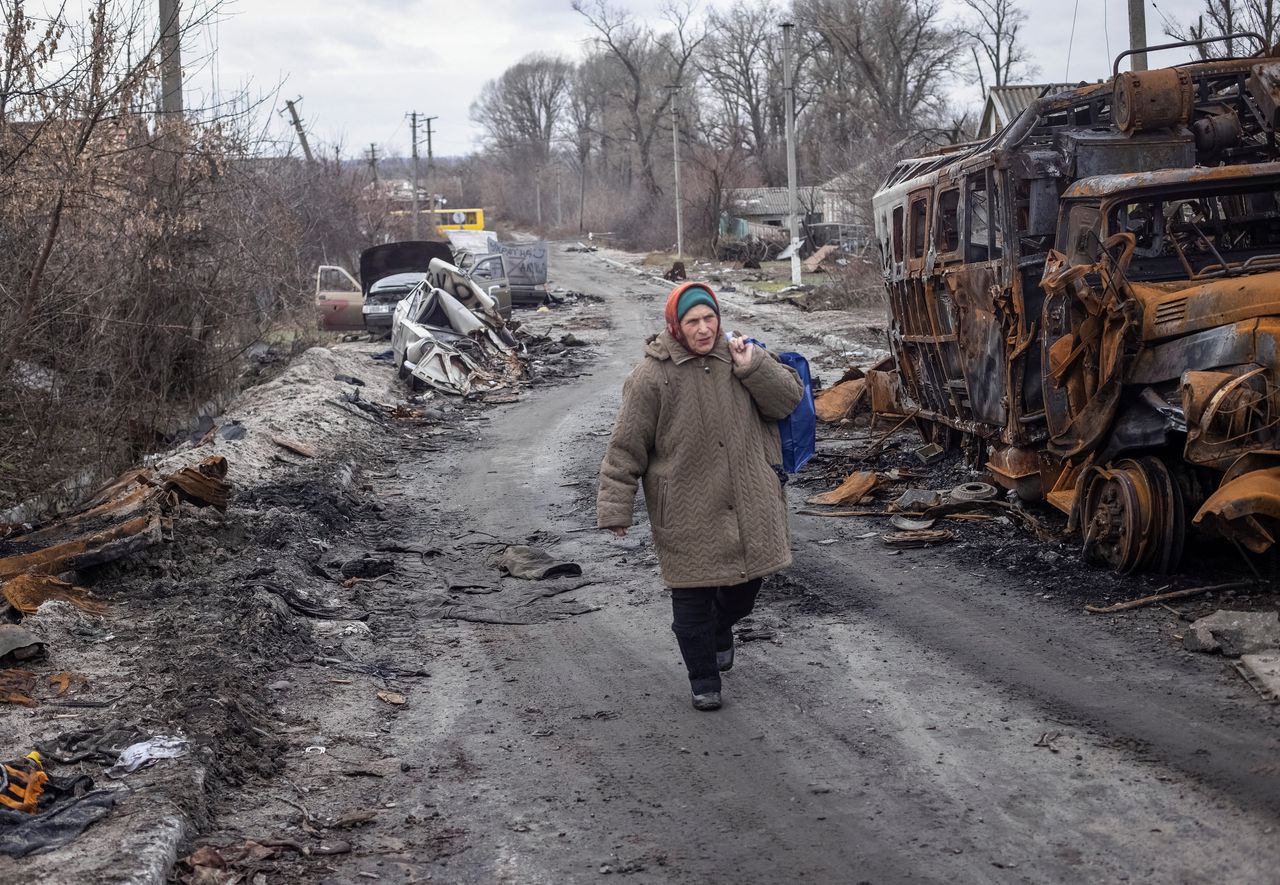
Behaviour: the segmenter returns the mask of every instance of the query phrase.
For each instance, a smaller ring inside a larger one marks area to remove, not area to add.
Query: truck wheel
[[[1082,514],[1083,556],[1086,560],[1124,574],[1148,570],[1165,573],[1175,570],[1181,558],[1186,529],[1184,505],[1180,488],[1162,461],[1153,455],[1136,459],[1124,459],[1106,467],[1093,467],[1086,476]]]

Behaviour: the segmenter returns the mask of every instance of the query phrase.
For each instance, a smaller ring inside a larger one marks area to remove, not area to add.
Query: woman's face
[[[690,309],[681,319],[680,324],[685,341],[689,350],[698,355],[706,355],[714,349],[719,333],[719,317],[711,307],[702,303]]]

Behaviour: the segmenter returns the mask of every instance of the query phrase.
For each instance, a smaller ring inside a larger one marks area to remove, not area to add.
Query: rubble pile
[[[392,322],[393,350],[399,373],[416,388],[428,387],[448,394],[465,395],[512,385],[525,377],[526,369],[522,348],[501,316],[494,301],[463,271],[437,258],[432,260],[427,278],[397,306]]]
[[[77,671],[37,672],[54,639],[53,624],[62,623],[74,629],[56,631],[59,641],[91,640],[103,632],[94,621],[107,613],[107,604],[86,589],[64,579],[84,569],[113,562],[173,537],[174,521],[182,515],[184,504],[226,510],[230,492],[227,459],[214,455],[165,474],[150,468],[132,470],[98,490],[78,510],[42,527],[6,525],[0,545],[0,703],[34,708],[45,703],[100,703],[72,698],[89,682],[85,674]],[[55,746],[41,744],[23,756],[0,764],[0,854],[21,857],[69,843],[93,823],[108,815],[120,799],[114,789],[95,789],[93,778],[82,771],[59,775],[55,766],[80,761],[84,756],[70,758]],[[178,738],[152,735],[137,728],[128,744],[110,748],[103,761],[117,766],[128,756],[130,772],[165,755],[146,751],[156,741],[164,741],[169,758],[177,754]]]
[[[6,597],[19,590],[30,593],[30,580],[15,586],[13,580],[38,575],[51,575],[113,561],[172,536],[172,523],[181,501],[226,510],[230,488],[225,479],[228,467],[226,459],[216,455],[162,476],[149,467],[129,472],[99,490],[75,512],[47,526],[25,530],[12,526],[0,539],[0,580],[9,580],[4,589]]]

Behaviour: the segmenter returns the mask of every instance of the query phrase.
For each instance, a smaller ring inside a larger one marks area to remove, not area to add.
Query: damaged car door
[[[315,299],[319,329],[329,331],[359,331],[365,327],[362,313],[363,297],[360,284],[341,266],[322,265],[317,268]]]
[[[512,304],[512,291],[502,255],[498,254],[475,256],[473,265],[467,271],[471,279],[478,285],[496,302],[500,313],[506,321],[511,318]]]

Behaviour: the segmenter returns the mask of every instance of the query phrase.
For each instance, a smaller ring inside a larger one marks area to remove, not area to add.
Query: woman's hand
[[[612,533],[615,536],[619,538],[625,537],[628,529],[624,526],[615,526],[613,527],[607,527],[602,530]]]
[[[741,336],[735,335],[728,339],[728,344],[734,366],[745,368],[750,366],[755,354],[755,345]]]

